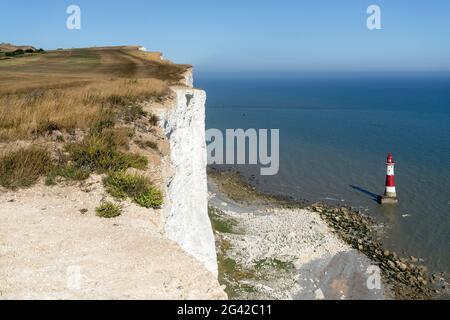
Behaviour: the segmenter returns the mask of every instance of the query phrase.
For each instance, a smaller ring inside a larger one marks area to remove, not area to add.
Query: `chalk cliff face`
[[[192,87],[194,86],[193,71],[192,67],[191,69],[190,67],[184,74],[184,81],[187,86]]]
[[[175,105],[163,115],[164,129],[170,143],[170,178],[167,186],[163,220],[164,231],[168,237],[178,243],[185,251],[189,253],[202,263],[211,272],[217,276],[217,261],[214,237],[212,227],[208,215],[208,207],[207,176],[206,171],[207,161],[205,135],[205,112],[206,92],[189,87],[192,82],[192,75],[186,75],[186,86],[175,87],[171,88],[176,93]]]

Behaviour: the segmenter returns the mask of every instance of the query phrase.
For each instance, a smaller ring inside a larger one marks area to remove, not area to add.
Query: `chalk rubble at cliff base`
[[[234,298],[240,299],[385,299],[385,293],[382,283],[380,289],[368,290],[366,271],[372,262],[338,238],[318,215],[306,209],[287,209],[262,206],[242,205],[229,199],[219,191],[216,185],[210,179],[210,203],[224,219],[231,219],[237,222],[231,233],[216,233],[219,247],[223,246],[220,242],[225,242],[228,249],[219,253],[226,256],[223,260],[230,259],[236,261],[236,265],[242,268],[248,276],[237,279],[232,279],[225,277],[234,291]],[[332,259],[340,255],[342,260]],[[346,265],[351,265],[350,270]]]
[[[229,257],[244,271],[237,275],[229,273],[221,276],[222,282],[227,282],[235,298],[314,299],[411,299],[436,298],[449,293],[445,275],[428,275],[426,268],[418,264],[419,259],[412,257],[408,259],[400,256],[383,248],[378,239],[379,226],[370,218],[344,207],[333,207],[322,204],[306,205],[257,193],[254,189],[244,186],[247,193],[252,192],[254,201],[244,203],[233,201],[220,188],[238,188],[243,183],[235,180],[239,177],[232,173],[214,173],[209,177],[210,205],[214,208],[210,214],[232,222],[234,232],[216,232],[216,239],[220,249],[219,254],[226,256],[218,261],[223,265]],[[263,261],[266,265],[264,273],[258,268]],[[375,272],[379,275],[379,287],[374,281]]]

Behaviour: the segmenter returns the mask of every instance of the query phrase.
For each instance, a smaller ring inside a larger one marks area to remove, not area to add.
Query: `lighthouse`
[[[380,197],[380,203],[383,204],[397,204],[398,202],[396,191],[395,182],[395,169],[394,171],[395,163],[393,157],[391,153],[388,154],[386,165],[387,167],[385,190],[384,196]]]

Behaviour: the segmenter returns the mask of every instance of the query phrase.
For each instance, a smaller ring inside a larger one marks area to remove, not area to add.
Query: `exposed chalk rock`
[[[194,69],[190,68],[184,73],[184,84],[187,86],[192,88],[194,85],[193,70]]]
[[[208,215],[208,206],[207,175],[206,171],[207,161],[205,133],[205,112],[206,92],[197,89],[182,87],[173,87],[172,89],[176,94],[176,105],[168,110],[163,119],[165,132],[170,142],[171,150],[170,158],[171,178],[167,187],[163,218],[164,231],[168,237],[176,242],[187,252],[197,259],[210,271],[217,276],[217,261],[215,243],[212,227]],[[192,78],[192,71],[186,79]]]
[[[320,288],[318,289],[314,292],[315,300],[324,300],[325,298],[325,297],[321,289]]]

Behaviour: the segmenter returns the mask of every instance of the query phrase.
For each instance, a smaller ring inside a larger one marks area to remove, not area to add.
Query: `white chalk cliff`
[[[205,134],[205,109],[206,95],[204,91],[192,88],[192,70],[189,70],[185,76],[186,85],[171,88],[176,93],[175,105],[162,115],[162,119],[165,132],[170,143],[170,165],[171,177],[167,185],[165,204],[163,210],[163,224],[165,233],[168,238],[178,243],[180,247],[190,254],[204,265],[206,269],[217,276],[217,260],[214,236],[211,224],[208,215],[208,199],[206,166],[207,162]]]

